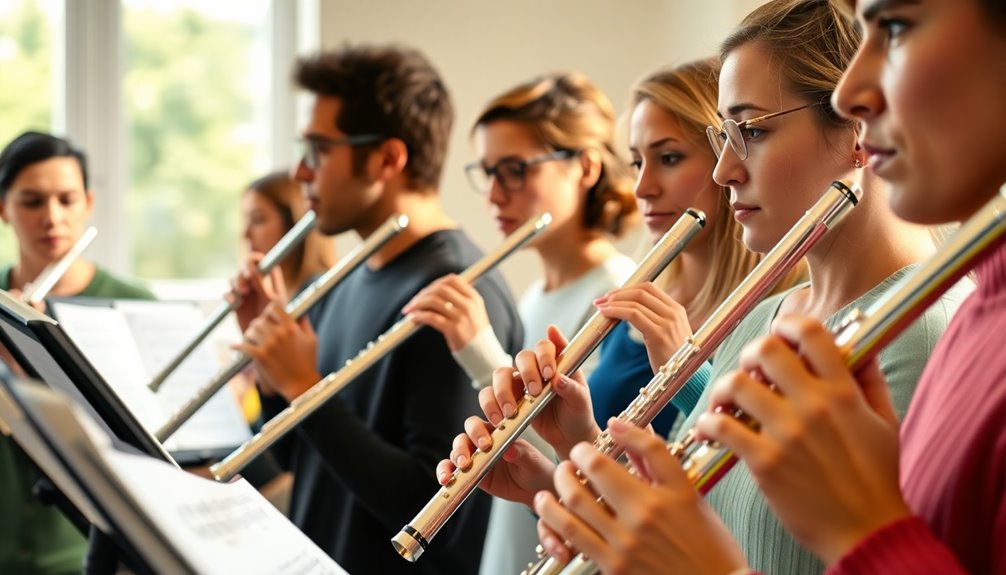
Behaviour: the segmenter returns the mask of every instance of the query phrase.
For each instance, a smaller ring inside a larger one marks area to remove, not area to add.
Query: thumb
[[[857,372],[856,376],[868,405],[880,416],[885,420],[895,425],[898,425],[898,417],[893,405],[885,378],[875,357]]]

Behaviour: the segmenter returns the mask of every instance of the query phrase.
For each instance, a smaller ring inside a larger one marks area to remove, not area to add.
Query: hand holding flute
[[[268,304],[262,313],[253,320],[244,334],[244,341],[233,346],[235,350],[253,359],[258,381],[263,393],[280,395],[289,402],[299,396],[322,377],[315,368],[317,353],[317,337],[307,318],[294,319],[284,308],[280,301],[276,300]]]
[[[679,573],[719,575],[735,572],[747,566],[743,553],[719,518],[692,486],[678,460],[668,453],[665,439],[613,417],[609,422],[608,431],[634,464],[637,473],[631,474],[625,466],[585,443],[572,449],[570,460],[559,465],[554,477],[554,492],[542,491],[534,499],[534,510],[539,515],[538,534],[544,550],[565,566],[575,555],[564,542],[591,558],[603,573]],[[605,505],[598,505],[597,496],[603,497]]]
[[[492,430],[503,423],[517,401],[526,392],[536,396],[542,392],[543,373],[555,373],[557,355],[563,351],[568,342],[553,325],[548,331],[548,339],[539,341],[534,350],[522,350],[515,359],[519,371],[516,377],[512,369],[504,368],[496,370],[492,387],[484,388],[479,395],[480,405],[488,421],[474,416],[466,420],[464,433],[455,438],[450,458],[441,461],[437,468],[438,481],[444,486],[456,469],[467,470],[477,449],[486,452],[492,445]],[[570,446],[582,441],[591,441],[600,431],[593,417],[587,384],[581,372],[577,370],[572,377],[557,377],[553,386],[556,397],[531,424],[532,428],[564,458]],[[502,461],[491,469],[479,487],[492,495],[531,506],[534,494],[540,490],[551,488],[551,478],[556,465],[528,441],[519,439],[502,455]]]

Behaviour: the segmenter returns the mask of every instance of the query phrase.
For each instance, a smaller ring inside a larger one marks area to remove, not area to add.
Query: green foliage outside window
[[[36,0],[0,0],[0,149],[20,134],[28,129],[50,131],[52,122],[52,88],[53,34],[51,22],[43,9]],[[7,225],[0,223],[0,266],[14,262],[17,257],[16,241],[13,233]]]
[[[266,117],[269,61],[252,62],[253,46],[261,33],[254,24],[212,18],[190,8],[171,10],[133,8],[123,12],[126,53],[124,87],[129,165],[128,223],[132,239],[133,273],[139,277],[158,278],[232,276],[237,264],[239,197],[244,187],[261,172],[265,147],[263,121]],[[238,10],[254,10],[254,3],[242,2]]]

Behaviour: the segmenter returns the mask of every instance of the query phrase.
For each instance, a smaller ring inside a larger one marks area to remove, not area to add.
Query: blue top
[[[605,428],[610,417],[617,416],[636,398],[640,391],[654,376],[641,335],[626,322],[620,322],[602,343],[599,363],[588,379],[594,415],[599,427]],[[670,431],[679,411],[690,413],[708,382],[711,374],[711,362],[705,362],[674,398],[671,405],[664,408],[652,423],[656,433],[666,437]]]

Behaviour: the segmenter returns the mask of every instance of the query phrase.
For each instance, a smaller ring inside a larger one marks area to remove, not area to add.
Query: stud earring
[[[862,157],[858,155],[854,157],[854,167],[858,169],[865,167],[865,163]]]

